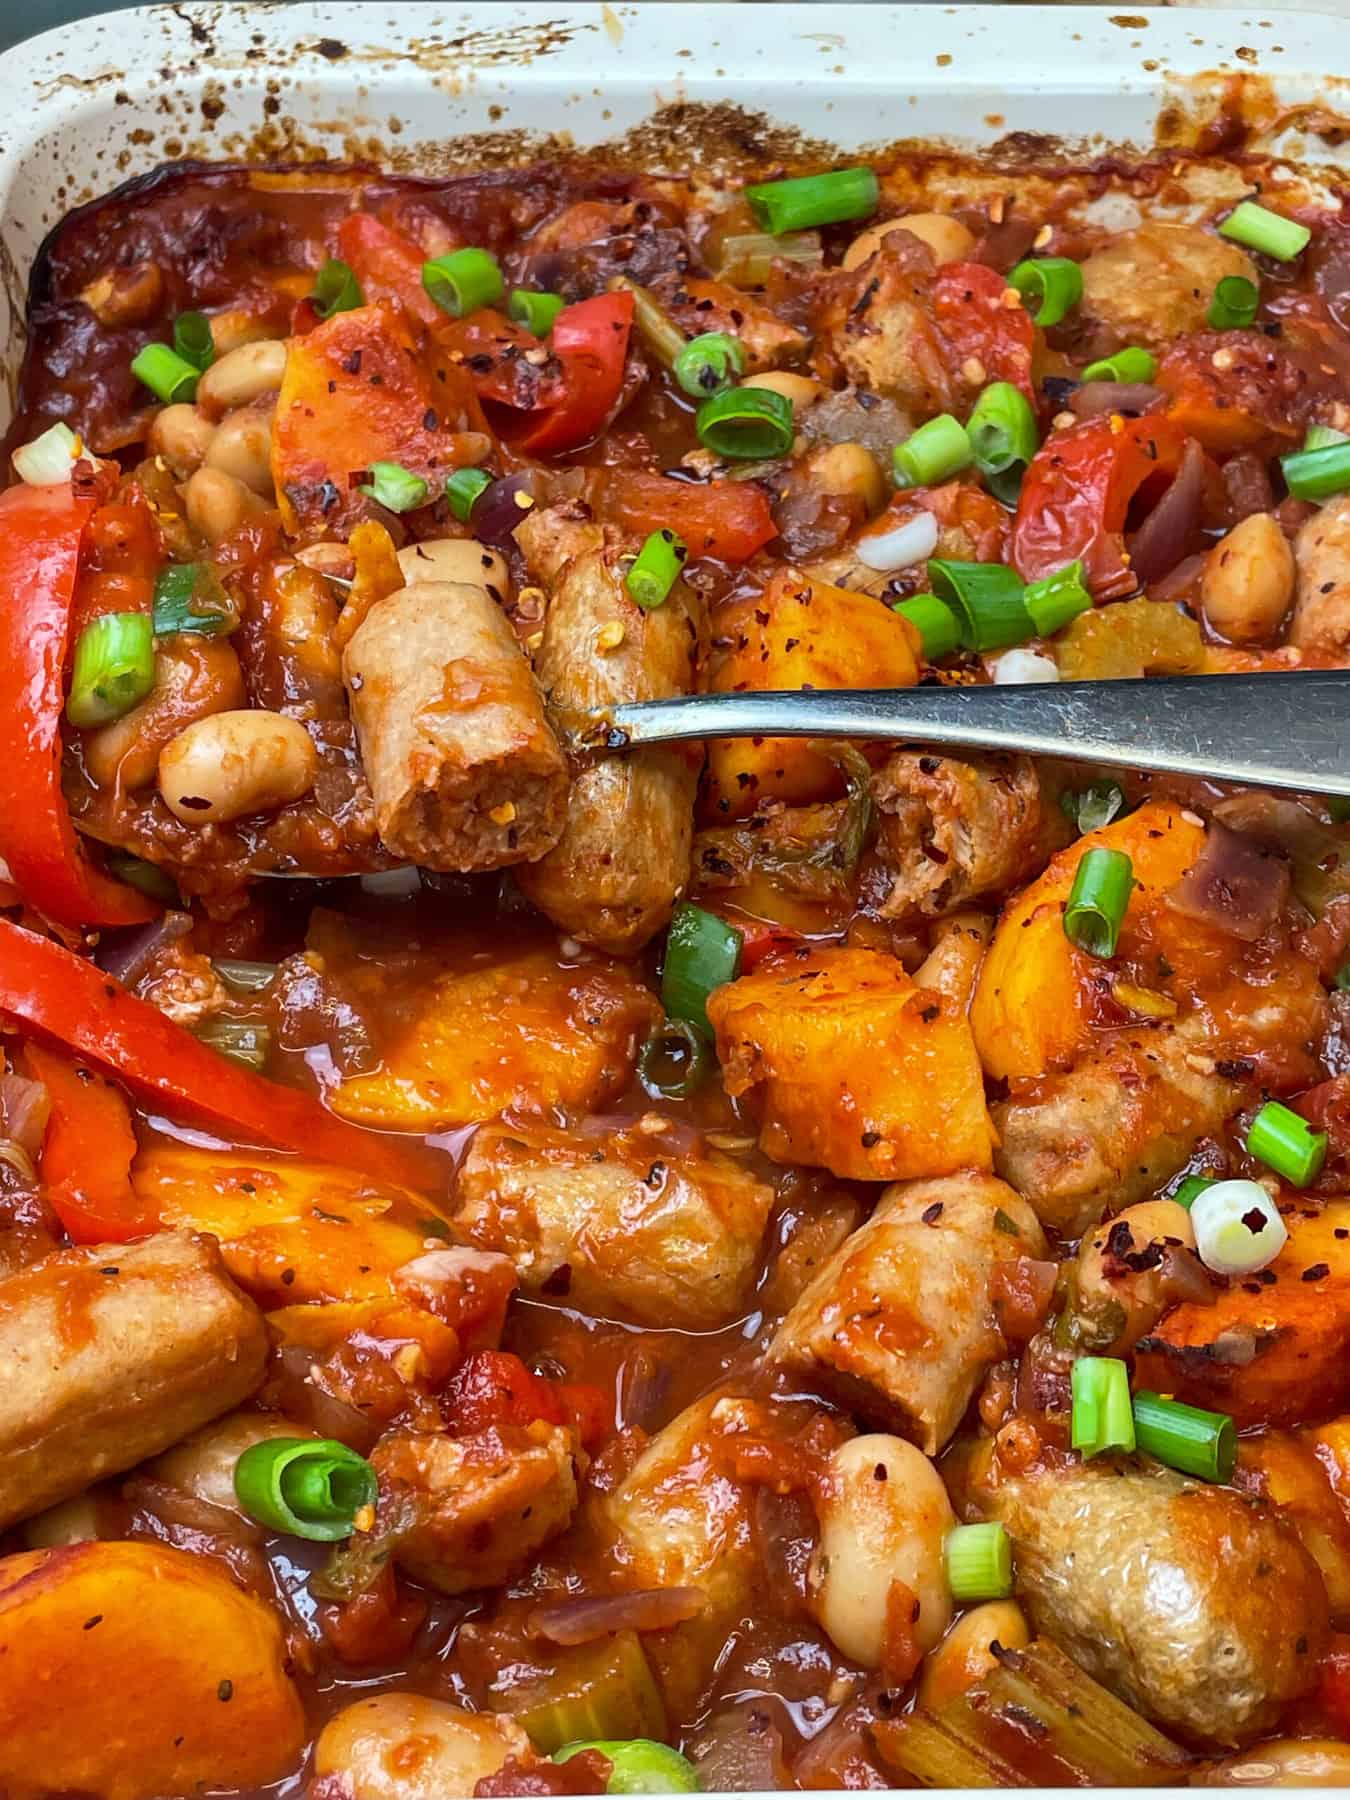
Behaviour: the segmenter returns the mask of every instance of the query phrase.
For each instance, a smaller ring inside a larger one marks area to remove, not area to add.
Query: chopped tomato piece
[[[445,1393],[446,1414],[451,1427],[461,1435],[469,1435],[495,1426],[531,1424],[539,1420],[554,1424],[562,1424],[567,1416],[557,1388],[552,1383],[531,1373],[517,1355],[497,1350],[479,1350],[468,1357],[448,1383]]]
[[[1018,387],[1035,407],[1037,400],[1033,371],[1037,330],[1019,297],[1001,274],[981,264],[955,261],[940,268],[934,284],[934,315],[948,350],[948,362],[954,373],[961,373],[968,360],[980,363],[984,375],[973,375],[973,387],[1003,380]]]
[[[591,1450],[614,1430],[612,1403],[605,1390],[597,1385],[588,1383],[559,1383],[556,1391],[565,1416],[575,1425],[582,1447]]]
[[[1146,415],[1131,420],[1115,414],[1094,418],[1052,435],[1034,458],[1023,481],[1012,534],[1012,560],[1020,576],[1029,582],[1057,571],[1073,560],[1082,559],[1088,584],[1097,600],[1121,597],[1138,586],[1125,549],[1124,532],[1132,501],[1152,488],[1162,489],[1178,468],[1186,433],[1166,416]]]

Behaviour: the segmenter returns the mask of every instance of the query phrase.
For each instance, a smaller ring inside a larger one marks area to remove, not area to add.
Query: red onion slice
[[[622,1630],[649,1631],[668,1630],[697,1616],[705,1608],[707,1596],[699,1587],[671,1587],[604,1596],[582,1596],[534,1609],[526,1621],[529,1635],[566,1646],[581,1645]]]
[[[1287,898],[1291,880],[1289,863],[1251,839],[1211,821],[1204,848],[1196,863],[1165,896],[1165,903],[1175,911],[1226,932],[1248,943],[1263,937],[1276,920]]]
[[[1198,530],[1204,487],[1205,463],[1204,453],[1194,439],[1187,438],[1177,472],[1172,482],[1133,537],[1129,545],[1132,570],[1139,581],[1146,585],[1159,579],[1175,567],[1190,551],[1193,534]]]

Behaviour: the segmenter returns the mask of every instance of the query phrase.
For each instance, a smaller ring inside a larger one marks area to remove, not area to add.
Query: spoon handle
[[[1350,798],[1350,669],[1303,672],[969,687],[927,685],[904,689],[728,693],[624,704],[606,714],[613,749],[687,739],[745,736],[851,737],[866,740],[901,740],[1033,753],[1094,763]]]

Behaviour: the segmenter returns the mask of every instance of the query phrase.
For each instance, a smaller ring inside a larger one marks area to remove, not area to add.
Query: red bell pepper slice
[[[72,485],[47,487],[19,486],[0,494],[0,788],[0,853],[25,901],[55,923],[67,926],[134,924],[153,918],[160,909],[139,892],[101,873],[84,855],[62,794],[60,721],[64,704],[64,672],[82,540],[95,500],[76,493]]]
[[[445,317],[422,285],[421,271],[428,258],[416,244],[369,213],[354,213],[343,219],[337,230],[337,255],[351,267],[367,305],[378,299],[394,300],[415,318],[430,326],[444,322]]]
[[[130,1182],[130,1168],[138,1148],[127,1103],[118,1088],[100,1074],[32,1042],[23,1052],[33,1077],[44,1085],[51,1107],[39,1168],[46,1197],[75,1243],[121,1242],[145,1236],[156,1230],[159,1215],[139,1198]]]
[[[1132,501],[1153,483],[1163,488],[1177,470],[1186,435],[1166,416],[1146,415],[1133,419],[1108,414],[1054,433],[1035,456],[1023,481],[1012,533],[1012,562],[1023,579],[1030,582],[1057,571],[1075,559],[1083,560],[1087,584],[1097,599],[1113,599],[1132,592],[1138,584],[1129,567],[1123,534]]]
[[[533,456],[557,454],[577,448],[601,430],[620,396],[635,301],[630,292],[622,291],[597,296],[564,308],[558,315],[550,335],[550,347],[562,364],[563,390],[560,400],[547,408],[524,435],[515,440],[515,448]]]
[[[957,262],[942,266],[934,283],[934,316],[947,346],[949,363],[955,371],[971,358],[983,365],[985,379],[976,385],[1004,381],[1017,386],[1035,407],[1037,400],[1033,372],[1037,329],[1018,296],[1001,274],[981,264]]]
[[[710,557],[732,565],[742,564],[778,535],[769,500],[762,488],[750,481],[720,481],[692,483],[641,471],[607,468],[593,471],[590,478],[594,504],[601,517],[643,537],[662,528],[674,528],[687,544],[691,558]]]
[[[51,940],[0,919],[0,1012],[114,1077],[149,1107],[197,1124],[229,1140],[282,1150],[365,1172],[373,1177],[419,1188],[439,1180],[437,1159],[413,1146],[396,1143],[342,1122],[311,1098],[231,1063],[94,965]]]

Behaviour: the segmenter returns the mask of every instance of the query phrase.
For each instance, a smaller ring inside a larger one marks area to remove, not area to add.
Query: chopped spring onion
[[[1295,498],[1308,501],[1321,501],[1350,487],[1350,441],[1327,444],[1319,448],[1301,450],[1282,457],[1280,467],[1290,494]]]
[[[214,970],[227,987],[240,994],[255,994],[264,991],[276,977],[279,966],[274,963],[231,958],[216,958],[212,964]]]
[[[1323,449],[1339,443],[1350,441],[1350,434],[1322,422],[1308,425],[1302,447],[1304,451]]]
[[[209,319],[199,311],[189,311],[175,317],[173,328],[173,349],[182,360],[188,363],[200,373],[210,367],[215,358],[215,350]]]
[[[1288,1107],[1276,1101],[1268,1101],[1257,1113],[1248,1131],[1245,1147],[1248,1153],[1265,1164],[1293,1186],[1303,1188],[1316,1179],[1325,1161],[1328,1144],[1327,1134],[1314,1131],[1305,1119]]]
[[[146,345],[131,362],[131,373],[166,404],[189,401],[194,398],[200,371],[166,344],[154,343]]]
[[[961,644],[967,649],[983,653],[1010,647],[1034,635],[1034,629],[1023,600],[1023,585],[1014,571],[1000,564],[983,564],[934,559],[928,563],[929,583],[935,595],[953,610],[961,629]]]
[[[256,1073],[264,1071],[271,1049],[271,1031],[266,1024],[223,1017],[205,1020],[194,1028],[194,1034],[200,1041],[231,1061]]]
[[[467,524],[477,501],[492,483],[492,478],[483,470],[476,468],[466,468],[455,471],[446,482],[445,495],[456,518]]]
[[[961,642],[961,628],[954,611],[929,592],[895,603],[893,609],[917,629],[920,635],[922,656],[926,662],[935,663],[955,650]]]
[[[321,318],[327,319],[341,312],[359,309],[365,302],[354,272],[346,262],[338,259],[329,259],[318,269],[313,292],[310,298],[315,310]]]
[[[1131,1407],[1128,1370],[1124,1361],[1084,1355],[1074,1362],[1071,1375],[1071,1446],[1089,1458],[1110,1450],[1132,1451],[1135,1446],[1135,1426]]]
[[[1124,793],[1116,783],[1101,780],[1078,792],[1066,791],[1060,795],[1060,807],[1082,835],[1101,829],[1124,811],[1126,803]]]
[[[1209,1188],[1216,1184],[1215,1179],[1191,1174],[1183,1180],[1169,1197],[1188,1211],[1192,1209],[1197,1198]]]
[[[1081,298],[1083,290],[1082,272],[1079,264],[1066,257],[1028,259],[1016,265],[1008,275],[1008,282],[1021,296],[1032,312],[1034,323],[1045,328],[1060,322]]]
[[[1024,394],[1011,383],[999,382],[984,388],[966,424],[974,463],[993,495],[1006,505],[1015,505],[1024,472],[1039,448],[1039,434],[1035,415]]]
[[[1221,279],[1216,285],[1207,313],[1207,321],[1212,328],[1219,330],[1243,328],[1251,325],[1258,309],[1260,297],[1256,285],[1243,276],[1229,276]]]
[[[1058,666],[1052,657],[1024,646],[1016,646],[1002,653],[991,666],[995,685],[1027,685],[1054,683],[1059,681]]]
[[[424,263],[421,271],[423,287],[435,304],[452,317],[463,317],[483,307],[497,304],[503,299],[505,290],[500,267],[492,253],[477,247],[465,247]]]
[[[33,440],[15,450],[12,455],[13,468],[25,484],[38,486],[55,486],[69,481],[75,463],[83,452],[82,439],[64,422],[57,422]]]
[[[228,634],[238,625],[238,615],[213,566],[208,563],[167,564],[156,576],[152,609],[153,632],[156,637],[186,632],[210,636]]]
[[[789,399],[773,390],[746,387],[728,390],[702,403],[694,420],[700,442],[721,457],[738,460],[759,460],[781,457],[790,451],[794,438],[793,412]]]
[[[1258,1272],[1276,1259],[1288,1239],[1288,1231],[1272,1198],[1258,1182],[1242,1179],[1207,1182],[1191,1203],[1190,1210],[1199,1258],[1215,1274],[1237,1276]]]
[[[707,1040],[688,1020],[667,1019],[643,1044],[637,1060],[638,1078],[645,1091],[652,1097],[686,1098],[698,1088],[707,1072],[710,1056]]]
[[[686,544],[671,530],[664,528],[649,535],[625,575],[625,586],[630,596],[639,607],[646,611],[654,610],[664,603],[678,578],[688,553]]]
[[[789,234],[778,237],[765,233],[728,234],[721,242],[718,265],[715,271],[718,278],[744,288],[763,286],[768,279],[774,259],[783,259],[810,267],[819,267],[824,260],[819,236],[814,232]]]
[[[1092,598],[1084,584],[1082,562],[1075,560],[1059,570],[1028,585],[1023,592],[1024,603],[1039,636],[1049,637],[1093,605]]]
[[[81,631],[75,648],[71,686],[66,707],[67,718],[79,729],[92,729],[121,717],[150,693],[154,683],[154,651],[151,615],[142,612],[100,615]]]
[[[696,1768],[687,1758],[667,1745],[650,1739],[576,1741],[565,1745],[552,1756],[554,1763],[564,1763],[581,1751],[596,1750],[611,1762],[611,1773],[605,1790],[608,1795],[665,1795],[701,1792],[701,1786]]]
[[[181,898],[174,882],[162,868],[128,852],[109,852],[105,859],[105,866],[114,877],[162,904],[176,906],[181,903]]]
[[[1233,1472],[1236,1454],[1236,1433],[1232,1417],[1193,1407],[1148,1391],[1141,1391],[1134,1396],[1133,1408],[1137,1448],[1173,1469],[1213,1482],[1228,1482]]]
[[[1134,881],[1131,860],[1125,852],[1098,847],[1087,851],[1079,862],[1063,918],[1064,933],[1076,947],[1095,957],[1106,958],[1114,956]]]
[[[401,513],[413,510],[427,502],[430,487],[424,478],[416,475],[394,462],[377,461],[370,464],[367,472],[371,479],[367,482],[359,485],[358,491],[369,496],[392,512]]]
[[[247,1448],[235,1464],[233,1480],[236,1497],[247,1515],[276,1531],[318,1542],[334,1542],[351,1535],[358,1512],[374,1505],[378,1497],[378,1478],[368,1461],[338,1440],[276,1437],[264,1440]]]
[[[1119,383],[1150,383],[1157,370],[1157,360],[1150,352],[1140,347],[1128,346],[1084,367],[1080,377],[1081,381],[1109,381]]]
[[[953,415],[942,414],[925,423],[893,451],[893,468],[897,487],[932,486],[945,481],[967,467],[972,462],[972,445],[965,429]]]
[[[871,168],[856,167],[816,175],[748,186],[743,192],[758,224],[776,236],[871,216],[879,205],[879,183]]]
[[[874,532],[859,539],[854,547],[857,557],[866,567],[883,572],[894,572],[928,560],[936,549],[939,536],[939,526],[935,515],[924,510],[888,530]]]
[[[745,352],[736,338],[726,333],[716,332],[702,334],[687,342],[673,359],[673,374],[678,384],[686,394],[702,399],[726,390],[745,369]]]
[[[1342,992],[1350,991],[1350,963],[1345,963],[1338,969],[1334,978],[1334,985],[1337,991]]]
[[[567,304],[561,296],[553,293],[515,288],[510,292],[507,309],[509,317],[540,339],[548,336],[558,315]]]
[[[1310,241],[1311,233],[1307,227],[1273,212],[1255,202],[1243,200],[1218,227],[1219,234],[1279,261],[1290,261],[1299,255]]]
[[[737,978],[744,935],[717,915],[686,902],[676,907],[668,930],[661,996],[668,1017],[686,1020],[710,1039],[713,1034],[706,1010],[706,1000],[715,989]]]
[[[1005,1598],[1012,1593],[1013,1576],[1011,1539],[1002,1523],[992,1522],[957,1526],[948,1535],[945,1546],[947,1577],[953,1598],[960,1602],[981,1601]]]

